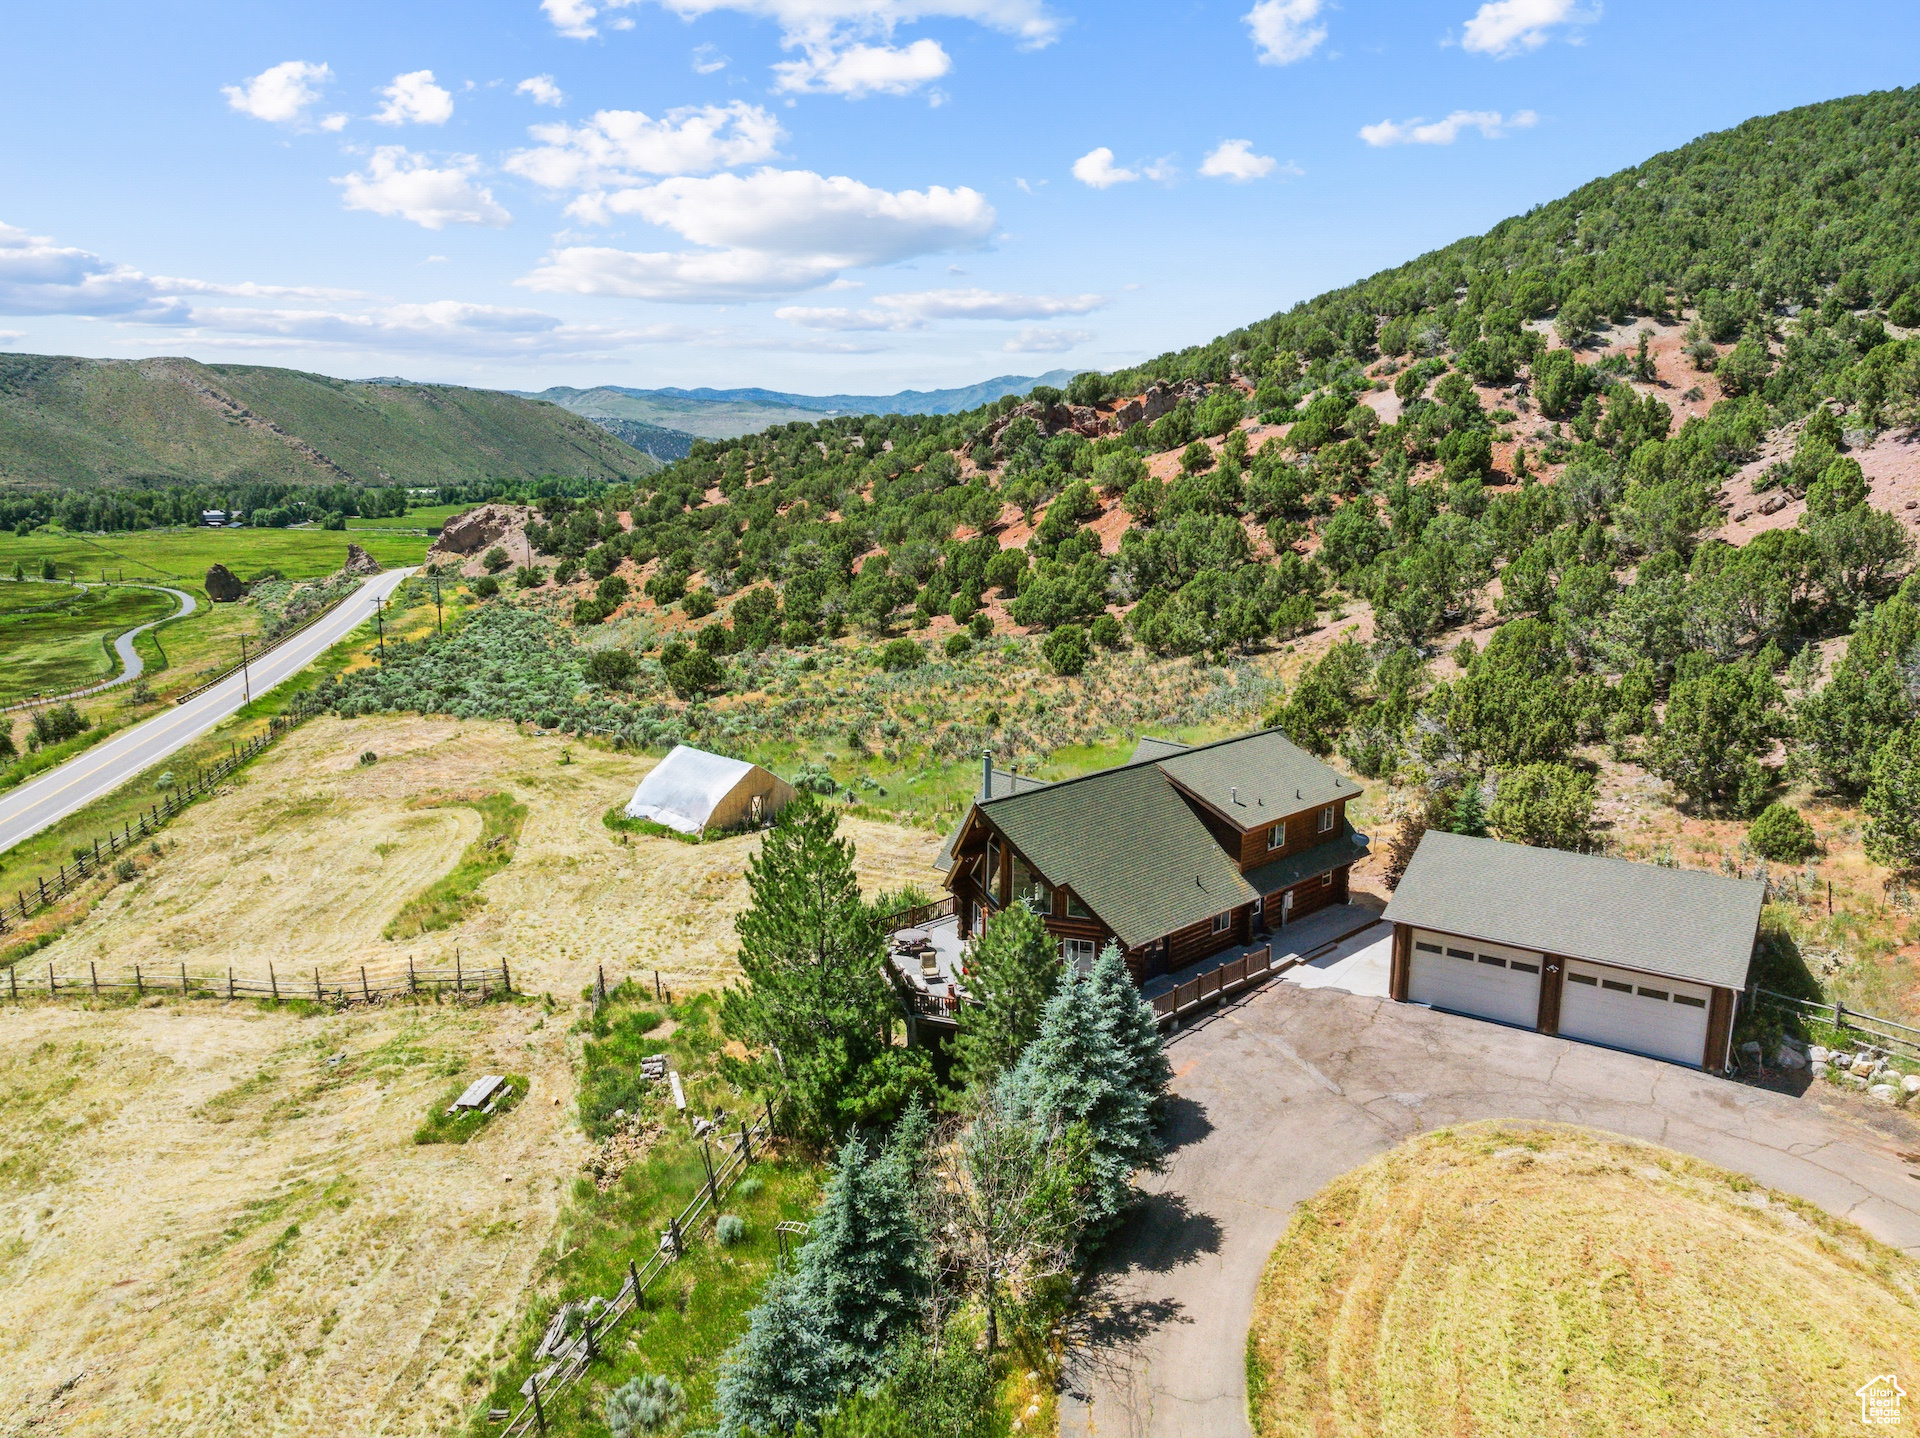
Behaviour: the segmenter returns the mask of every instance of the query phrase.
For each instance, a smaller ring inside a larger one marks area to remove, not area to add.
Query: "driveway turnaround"
[[[1062,1438],[1245,1438],[1245,1344],[1258,1277],[1295,1206],[1334,1179],[1419,1132],[1476,1120],[1507,1119],[1575,1124],[1659,1143],[1817,1204],[1891,1245],[1920,1254],[1920,1182],[1899,1156],[1900,1141],[1855,1120],[1822,1114],[1800,1101],[1662,1062],[1328,987],[1272,983],[1173,1038],[1168,1048],[1176,1079],[1169,1168],[1145,1181],[1149,1197],[1114,1242],[1087,1337],[1069,1357],[1060,1411]]]
[[[42,776],[0,796],[0,853],[111,791],[150,766],[182,748],[242,707],[249,693],[256,698],[293,675],[372,616],[376,601],[385,599],[412,570],[388,571],[372,578],[317,623],[250,665],[247,675],[236,674],[188,702],[158,714],[73,757]]]

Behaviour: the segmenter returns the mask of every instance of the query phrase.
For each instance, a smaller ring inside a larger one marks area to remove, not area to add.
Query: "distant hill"
[[[0,481],[75,484],[161,480],[402,483],[424,487],[488,478],[527,478],[550,475],[611,480],[651,475],[662,461],[633,447],[594,423],[554,405],[496,391],[398,381],[357,382],[289,369],[242,365],[207,365],[184,357],[130,361],[10,354],[0,356]]]
[[[811,421],[827,416],[851,414],[958,414],[1008,395],[1025,395],[1037,385],[1065,386],[1076,371],[1058,370],[1036,377],[1006,375],[961,388],[925,391],[905,390],[889,395],[810,395],[751,388],[721,390],[669,388],[646,390],[611,385],[587,389],[557,387],[536,393],[512,391],[527,398],[543,400],[594,420],[625,419],[706,438],[735,438],[796,420]]]
[[[631,419],[595,416],[590,421],[630,446],[665,464],[687,457],[698,436],[681,430],[667,428]]]

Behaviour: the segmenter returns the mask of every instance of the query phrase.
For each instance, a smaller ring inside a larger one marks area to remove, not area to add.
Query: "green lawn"
[[[38,694],[57,695],[104,680],[118,668],[109,643],[114,635],[172,613],[178,604],[172,596],[147,588],[112,587],[92,589],[76,597],[72,604],[56,610],[25,614],[0,612],[0,703],[10,703]],[[33,588],[55,589],[61,586],[37,586]]]
[[[30,579],[21,581],[0,581],[0,616],[24,610],[44,608],[48,606],[71,604],[79,598],[81,592],[65,582],[45,582]]]
[[[314,529],[174,529],[98,535],[72,534],[44,527],[25,536],[0,533],[0,573],[11,573],[15,560],[35,574],[44,559],[54,559],[61,578],[95,579],[123,574],[127,579],[203,582],[209,565],[223,563],[244,581],[272,568],[291,578],[315,578],[338,570],[345,561],[348,543],[357,543],[386,568],[422,564],[429,541],[424,535],[374,530],[352,533]]]

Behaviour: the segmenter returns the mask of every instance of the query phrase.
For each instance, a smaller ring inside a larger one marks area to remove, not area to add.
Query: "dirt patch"
[[[200,1003],[99,1011],[52,1006],[0,1009],[0,1080],[11,1110],[0,1158],[0,1331],[5,1331],[0,1398],[27,1429],[83,1434],[445,1433],[462,1424],[480,1387],[465,1382],[502,1354],[583,1146],[549,1096],[571,1090],[558,1030],[524,1007],[373,1009],[324,1019]],[[464,1146],[414,1146],[411,1133],[453,1076],[512,1068],[531,1077],[532,1099]]]
[[[1756,490],[1755,485],[1773,464],[1791,458],[1799,429],[1798,425],[1771,435],[1758,456],[1730,477],[1725,486],[1729,520],[1716,534],[1734,545],[1742,545],[1766,530],[1796,527],[1807,510],[1805,500],[1790,497],[1784,489]],[[1920,537],[1920,436],[1888,431],[1864,447],[1849,452],[1860,464],[1869,487],[1868,504],[1893,514],[1914,534]],[[1771,514],[1763,511],[1770,503],[1780,505]]]
[[[248,974],[351,971],[358,964],[452,964],[456,947],[468,963],[509,962],[518,988],[576,994],[603,964],[609,981],[659,970],[667,985],[684,990],[725,982],[735,972],[733,918],[749,901],[744,872],[759,839],[746,835],[699,845],[614,834],[601,821],[607,808],[626,801],[654,759],[599,751],[561,739],[525,737],[507,723],[385,716],[309,722],[251,767],[235,794],[189,810],[166,831],[172,848],[142,880],[116,889],[37,961],[82,974],[90,961],[116,974],[135,964]],[[420,809],[423,797],[507,793],[528,809],[512,861],[478,885],[481,904],[448,928],[402,940],[385,940],[382,930],[409,899],[449,872],[480,832],[480,816],[468,807]],[[848,818],[842,829],[856,843],[862,884],[872,891],[913,881],[934,888],[938,833]]]

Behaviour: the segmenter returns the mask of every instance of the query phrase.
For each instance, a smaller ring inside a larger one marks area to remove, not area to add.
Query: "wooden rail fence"
[[[1882,1017],[1850,1009],[1841,1001],[1827,1004],[1795,998],[1754,985],[1749,988],[1750,999],[1769,1003],[1842,1031],[1867,1035],[1889,1044],[1902,1046],[1920,1055],[1920,1030]],[[1906,1036],[1886,1032],[1887,1028],[1899,1030]]]
[[[1156,1021],[1163,1026],[1173,1023],[1234,993],[1261,982],[1288,965],[1285,961],[1276,962],[1270,944],[1248,952],[1154,998],[1150,1002]]]
[[[759,1152],[764,1154],[773,1134],[773,1109],[769,1098],[764,1117],[724,1138],[720,1163],[716,1167],[710,1147],[704,1149],[708,1180],[696,1195],[672,1220],[644,1265],[629,1259],[627,1277],[616,1294],[603,1302],[602,1312],[585,1316],[578,1332],[552,1353],[546,1366],[533,1372],[523,1389],[529,1401],[507,1422],[504,1438],[520,1438],[549,1431],[544,1408],[585,1374],[616,1330],[638,1310],[650,1284],[680,1258],[696,1225],[708,1214],[717,1219],[719,1205]]]
[[[243,663],[236,663],[221,671],[208,680],[184,693],[174,701],[176,706],[183,705],[205,693],[243,669],[262,660],[277,648],[317,623],[359,592],[365,585],[360,585],[348,591],[293,627],[277,635],[259,649],[251,653]]]
[[[322,706],[301,695],[287,713],[272,718],[267,729],[205,769],[196,772],[189,781],[166,791],[162,799],[116,830],[92,839],[90,854],[81,848],[70,863],[61,863],[56,876],[39,878],[34,889],[19,888],[12,902],[0,898],[0,935],[4,935],[43,909],[57,903],[80,884],[109,867],[115,857],[153,835],[193,801],[209,793],[234,772],[307,717],[322,711]]]
[[[19,963],[6,968],[0,990],[10,1001],[30,997],[95,997],[116,993],[228,999],[308,1000],[340,1006],[378,1001],[392,996],[429,994],[481,1001],[513,992],[510,967],[506,959],[476,967],[456,958],[452,966],[419,967],[409,958],[404,965],[362,966],[324,975],[319,968],[281,968],[269,963],[266,976],[237,974],[234,969],[190,973],[186,966],[133,965],[105,977],[93,961],[85,973],[57,974],[50,962],[43,973]]]

